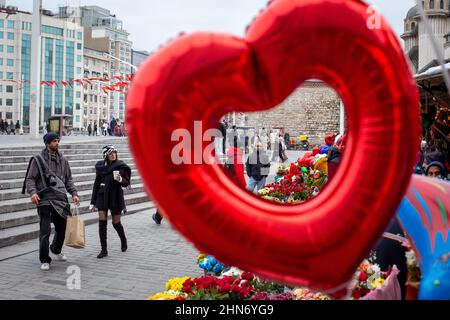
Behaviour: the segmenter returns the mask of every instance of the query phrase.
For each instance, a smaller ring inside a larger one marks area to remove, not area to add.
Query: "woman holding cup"
[[[109,210],[112,216],[112,225],[119,235],[121,242],[121,249],[124,253],[127,249],[127,241],[121,219],[121,215],[125,208],[125,203],[123,189],[130,185],[131,171],[130,167],[122,161],[118,160],[118,156],[117,151],[114,146],[108,145],[103,148],[102,152],[104,160],[100,161],[95,165],[96,171],[96,177],[93,188],[90,209],[92,211],[98,210],[99,214],[99,234],[101,246],[101,251],[97,258],[102,258],[108,256],[107,245],[107,215]]]

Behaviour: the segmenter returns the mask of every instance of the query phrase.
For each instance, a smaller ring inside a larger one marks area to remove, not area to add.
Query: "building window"
[[[76,93],[76,98],[81,98],[81,93],[82,92],[78,91]]]
[[[79,103],[77,103],[76,106],[76,110],[80,110],[81,108]]]
[[[3,60],[4,59],[0,58],[0,66],[3,66]]]
[[[77,38],[78,40],[82,40],[82,32],[77,32]]]
[[[444,1],[442,0],[440,2],[440,9],[443,10],[444,8]]]
[[[77,62],[81,62],[82,60],[82,56],[81,55],[77,55]]]
[[[12,59],[7,59],[7,66],[10,67],[14,67],[14,60]]]
[[[7,52],[10,53],[14,53],[14,46],[7,46]]]
[[[50,26],[43,25],[41,31],[42,29],[42,33],[45,33],[59,36],[63,36],[64,32],[65,31],[61,28],[54,27]]]
[[[430,0],[430,9],[434,9],[435,8],[435,4],[434,0]]]
[[[8,20],[8,29],[14,29],[15,21],[11,20]]]
[[[2,45],[0,45],[0,52],[3,52],[4,48],[4,46]]]
[[[12,72],[7,72],[7,76],[6,74],[7,80],[14,80],[14,76]]]
[[[0,85],[0,93],[3,92],[3,85]]]
[[[8,86],[10,85],[6,86],[6,92],[9,93],[13,93],[13,86]]]
[[[7,35],[7,39],[10,40],[14,40],[14,33],[8,32]]]
[[[0,32],[0,39],[3,39],[4,37],[4,33],[2,32]]]
[[[4,28],[4,20],[2,19],[0,19],[0,28]]]
[[[415,27],[416,27],[415,22],[412,22],[411,27],[411,31],[414,31]]]
[[[77,43],[77,48],[78,50],[82,50],[82,44],[81,43]]]
[[[6,99],[6,106],[13,106],[13,100],[11,99]]]

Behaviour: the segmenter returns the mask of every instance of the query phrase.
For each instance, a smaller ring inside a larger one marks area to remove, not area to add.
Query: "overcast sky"
[[[43,7],[56,12],[59,5],[97,5],[107,8],[120,19],[124,21],[124,27],[130,34],[134,49],[152,51],[180,33],[204,30],[226,32],[242,36],[246,27],[258,13],[260,9],[265,7],[267,0],[43,0]],[[376,5],[391,24],[398,36],[403,32],[403,21],[409,8],[414,5],[415,0],[367,0],[371,4]],[[32,11],[32,0],[6,0],[7,4],[18,6],[21,10]]]

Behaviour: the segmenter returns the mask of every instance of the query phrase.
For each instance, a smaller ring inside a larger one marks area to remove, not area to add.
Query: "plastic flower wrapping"
[[[212,256],[207,256],[203,254],[200,254],[197,260],[199,267],[205,271],[205,275],[212,273],[216,275],[220,275],[226,268],[226,266],[225,266],[219,262]]]

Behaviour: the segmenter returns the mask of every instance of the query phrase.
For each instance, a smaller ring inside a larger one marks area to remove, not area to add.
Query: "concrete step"
[[[0,203],[0,215],[3,214],[32,209],[36,207],[35,205],[31,203],[29,198],[23,198],[21,199],[17,199],[2,201]],[[128,189],[124,190],[124,194],[135,194],[139,193],[142,195],[141,200],[145,201],[146,197],[143,184],[137,184],[133,185],[131,190]],[[81,201],[90,201],[92,193],[92,190],[86,190],[78,193]],[[72,199],[69,195],[69,201]]]
[[[28,166],[28,161],[27,163],[23,162],[24,163],[11,163],[1,164],[0,167],[0,172],[11,171],[27,170]],[[76,165],[80,167],[95,166],[95,164],[102,158],[96,158],[98,159],[77,160],[69,161],[69,164],[71,167]],[[124,161],[126,163],[132,163],[134,159],[130,157],[126,158],[121,158],[123,157],[119,158]]]
[[[78,142],[72,142],[66,143],[63,141],[61,141],[59,148],[63,150],[72,149],[76,149],[81,147],[92,148],[96,149],[99,145],[102,146],[107,145],[122,146],[126,146],[129,144],[127,139],[118,139],[116,140],[98,140]],[[24,147],[11,145],[12,146],[4,146],[0,147],[0,151],[6,150],[19,149]],[[25,146],[28,149],[42,149],[45,147],[43,142],[42,144],[32,145]]]
[[[21,242],[38,238],[39,234],[39,223],[35,222],[35,223],[24,225],[6,229],[1,231],[0,238],[0,248],[16,244]],[[127,208],[127,215],[150,210],[154,208],[154,204],[150,200],[142,203],[130,204]],[[86,213],[81,215],[86,225],[94,224],[98,222],[98,213],[96,212],[94,213]],[[53,223],[52,226],[52,234],[54,230]],[[149,214],[149,220],[151,217]]]
[[[20,188],[20,192],[22,187],[24,178],[20,178],[18,179],[0,180],[0,190],[6,190],[11,189]],[[91,173],[77,174],[72,175],[74,181],[77,186],[77,183],[88,181],[93,182],[95,179],[95,172]],[[134,184],[133,180],[140,177],[139,176],[138,172],[136,169],[132,170],[132,181]]]
[[[65,158],[70,161],[81,160],[96,159],[101,160],[102,156],[101,152],[87,150],[87,153],[79,154],[67,154],[69,155],[64,154]],[[26,163],[28,164],[32,154],[31,152],[29,156],[0,156],[0,168],[3,164],[22,163]],[[132,156],[129,150],[118,151],[121,158],[129,158]]]
[[[5,157],[18,156],[29,157],[42,151],[44,149],[42,148],[31,149],[27,148],[23,148],[19,149],[12,149],[0,150],[0,156]],[[61,153],[66,156],[66,155],[87,154],[101,154],[101,152],[103,145],[99,145],[95,148],[87,149],[81,146],[77,149],[71,149],[61,150]],[[119,153],[124,152],[129,152],[128,146],[116,146]]]
[[[0,190],[0,202],[8,200],[25,198],[29,198],[28,194],[23,195],[21,192],[22,192],[22,188],[18,188],[5,190]],[[94,180],[90,181],[85,181],[77,183],[76,182],[76,187],[79,192],[87,190],[92,190],[93,186]],[[132,186],[137,185],[142,183],[140,177],[134,178],[134,180],[132,175]]]
[[[25,210],[24,211],[0,214],[0,229],[3,233],[4,228],[5,229],[11,228],[23,225],[35,223],[39,221],[39,218],[37,214],[37,208]],[[142,200],[141,194],[131,194],[125,195],[125,201],[128,211],[128,206],[137,204],[136,200]],[[80,214],[90,213],[89,209],[90,201],[88,200],[80,203],[79,210]],[[147,202],[149,198],[145,198],[143,202]]]
[[[25,179],[26,169],[23,170],[11,171],[6,171],[0,172],[0,181],[12,179]],[[72,175],[79,174],[90,174],[95,172],[95,168],[93,164],[89,166],[81,166],[71,167],[71,169]],[[130,162],[131,163],[126,163],[130,166],[131,170],[136,168],[134,163]],[[75,165],[77,165],[76,162]]]

